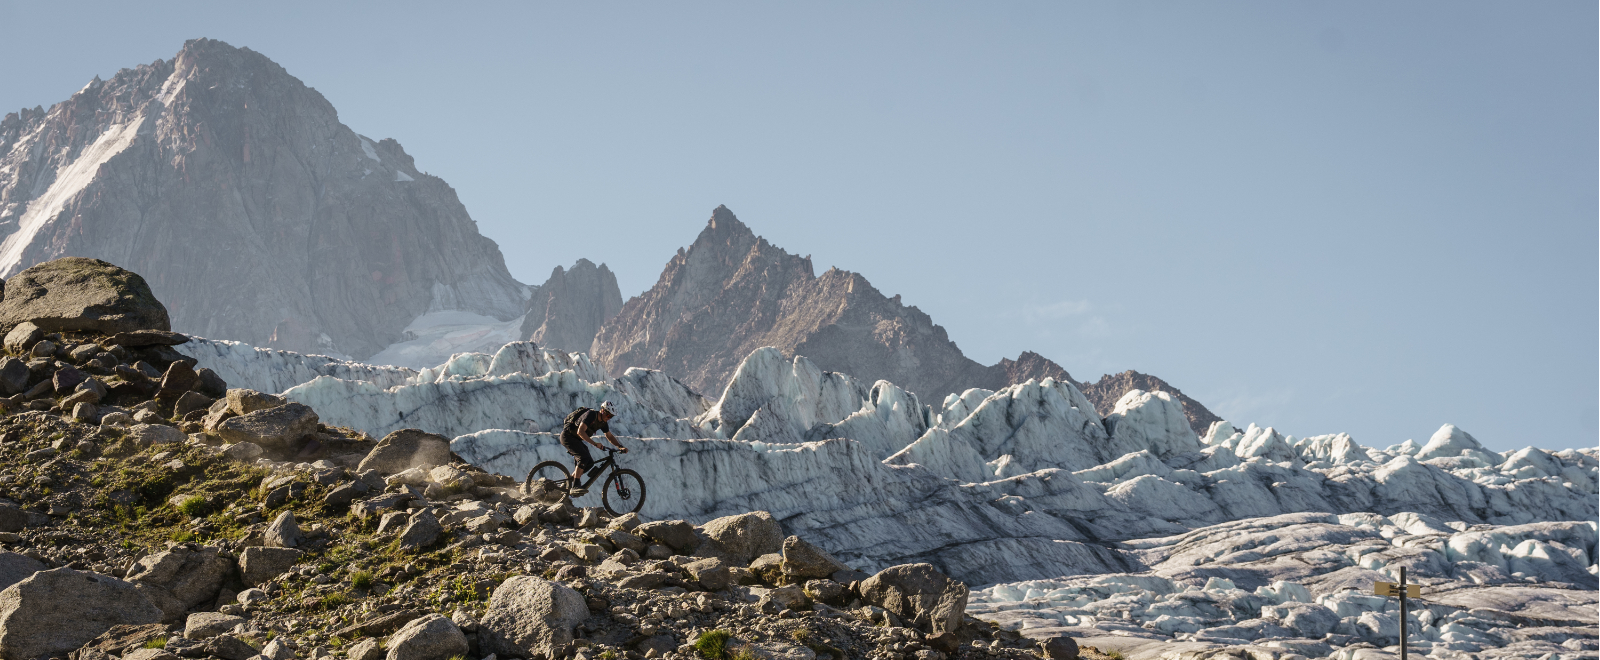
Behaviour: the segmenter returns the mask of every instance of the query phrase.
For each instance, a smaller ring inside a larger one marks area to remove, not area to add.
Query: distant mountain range
[[[807,357],[823,369],[894,382],[936,407],[947,394],[1050,377],[1072,382],[1106,415],[1129,389],[1161,390],[1178,396],[1197,435],[1218,417],[1160,379],[1131,371],[1083,384],[1051,360],[1030,351],[988,366],[969,359],[928,315],[878,291],[859,273],[834,268],[817,275],[809,258],[792,255],[764,240],[722,206],[691,245],[670,258],[656,286],[624,303],[610,269],[582,259],[534,287],[511,278],[497,244],[482,235],[448,183],[421,171],[393,138],[374,141],[341,124],[331,103],[262,54],[214,40],[189,40],[174,58],[120,71],[109,80],[96,79],[61,104],[9,114],[0,123],[0,277],[61,256],[98,257],[141,273],[169,309],[175,330],[263,346],[365,359],[378,354],[428,356],[424,348],[384,352],[404,342],[430,344],[407,329],[427,314],[447,356],[462,335],[457,317],[499,322],[476,333],[488,342],[512,335],[565,351],[585,351],[615,375],[633,366],[659,369],[709,397],[718,395],[744,357],[764,345]]]

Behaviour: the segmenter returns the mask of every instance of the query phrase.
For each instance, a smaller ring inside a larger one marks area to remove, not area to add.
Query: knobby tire
[[[602,501],[607,511],[614,516],[619,516],[640,511],[645,500],[646,489],[644,481],[638,473],[629,469],[617,469],[606,478],[602,491]],[[618,490],[619,482],[622,488],[629,491],[627,497],[623,498]]]
[[[566,488],[570,491],[571,481],[570,474],[565,464],[557,461],[546,461],[538,464],[530,470],[522,486],[522,493],[527,494],[532,494],[532,486],[538,478],[550,479],[559,483],[564,482]],[[548,468],[553,468],[555,475],[550,474]]]

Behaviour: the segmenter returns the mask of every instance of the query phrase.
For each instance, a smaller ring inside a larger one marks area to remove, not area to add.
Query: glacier
[[[1373,580],[1391,581],[1402,564],[1426,592],[1414,611],[1413,649],[1439,657],[1595,657],[1600,452],[1595,449],[1490,451],[1464,430],[1446,423],[1426,442],[1372,449],[1341,433],[1297,438],[1268,427],[1215,422],[1203,437],[1190,431],[1180,402],[1163,392],[1129,391],[1104,418],[1072,384],[1051,379],[949,395],[936,408],[886,380],[869,384],[766,347],[748,355],[717,400],[708,400],[660,372],[634,368],[613,379],[585,356],[512,341],[492,352],[457,353],[428,368],[381,367],[198,338],[179,348],[235,385],[276,393],[313,407],[324,421],[379,436],[409,426],[452,437],[452,450],[473,464],[520,479],[540,460],[569,461],[553,435],[569,410],[610,400],[620,408],[612,427],[631,452],[618,459],[647,480],[645,518],[701,521],[750,510],[769,510],[784,526],[864,571],[922,561],[977,587],[968,613],[1036,637],[1063,632],[1132,657],[1205,657],[1239,647],[1281,656],[1352,658],[1397,644],[1394,602],[1369,595]],[[586,495],[577,505],[599,506],[598,495]]]

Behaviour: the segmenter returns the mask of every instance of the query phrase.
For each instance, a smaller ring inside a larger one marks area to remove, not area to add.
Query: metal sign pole
[[[1400,634],[1400,660],[1407,660],[1407,583],[1406,568],[1402,566],[1399,571],[1399,590],[1400,612],[1399,628]]]

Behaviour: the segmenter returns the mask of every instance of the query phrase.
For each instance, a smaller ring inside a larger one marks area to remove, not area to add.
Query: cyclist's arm
[[[581,440],[599,449],[605,449],[602,445],[592,439],[593,431],[584,423],[580,422],[578,430],[578,434]],[[608,437],[611,434],[607,432]]]
[[[618,441],[616,437],[609,431],[606,431],[605,434],[606,439],[614,446],[620,449],[625,449]]]

